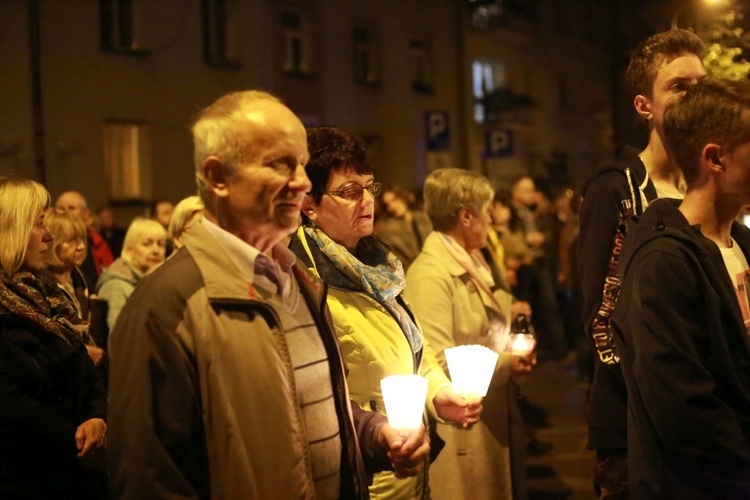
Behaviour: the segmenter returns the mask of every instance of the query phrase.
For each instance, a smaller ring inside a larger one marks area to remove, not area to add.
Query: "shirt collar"
[[[291,291],[291,279],[292,268],[296,260],[295,256],[290,250],[279,244],[274,245],[272,249],[272,259],[265,255],[256,248],[204,217],[199,223],[203,224],[208,231],[215,239],[219,245],[227,254],[240,271],[241,277],[254,285],[258,285],[266,289],[273,289],[273,284],[264,276],[256,276],[255,269],[256,259],[265,259],[272,260],[278,277],[282,295],[287,296]]]

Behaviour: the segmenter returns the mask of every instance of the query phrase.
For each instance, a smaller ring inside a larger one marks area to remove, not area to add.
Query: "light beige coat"
[[[510,380],[510,355],[502,352],[487,395],[483,402],[484,409],[480,422],[468,430],[445,424],[437,424],[438,433],[446,442],[446,446],[430,469],[430,483],[433,499],[517,499],[526,497],[524,463],[524,440],[523,423],[516,403],[515,386]],[[501,326],[493,318],[498,312],[491,298],[478,288],[465,270],[448,252],[441,241],[439,233],[434,232],[426,240],[422,252],[408,271],[405,295],[422,328],[425,337],[432,347],[441,366],[448,373],[444,350],[457,345],[480,344],[500,350],[489,333],[492,325]],[[503,316],[508,318],[512,297],[506,292],[497,289],[494,293],[501,306]]]

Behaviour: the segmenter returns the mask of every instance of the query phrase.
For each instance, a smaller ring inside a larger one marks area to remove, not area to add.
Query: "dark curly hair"
[[[369,174],[373,173],[372,164],[372,157],[363,140],[349,132],[337,127],[323,126],[307,128],[308,147],[310,158],[306,166],[306,172],[312,183],[310,194],[316,203],[320,203],[332,172],[346,170],[351,170],[359,174]]]

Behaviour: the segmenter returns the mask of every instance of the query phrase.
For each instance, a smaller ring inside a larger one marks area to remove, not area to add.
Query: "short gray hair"
[[[484,205],[492,199],[494,194],[490,181],[480,173],[475,171],[452,168],[435,170],[427,176],[424,186],[424,196],[425,210],[431,221],[435,230],[440,231],[452,230],[458,222],[460,211],[465,208],[479,213]]]
[[[244,111],[251,103],[263,100],[281,103],[281,100],[266,92],[254,90],[229,93],[223,96],[202,111],[192,128],[194,143],[194,159],[199,196],[205,202],[209,197],[209,191],[202,173],[202,166],[206,158],[210,156],[216,156],[231,172],[245,160],[248,154],[248,141],[239,135],[243,125],[247,123],[247,118]]]
[[[186,222],[188,222],[196,212],[200,212],[204,210],[205,206],[200,197],[194,195],[185,198],[178,203],[175,207],[173,213],[168,229],[169,237],[173,239],[178,238],[182,235]]]

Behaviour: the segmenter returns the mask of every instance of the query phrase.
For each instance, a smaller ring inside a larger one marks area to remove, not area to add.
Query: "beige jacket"
[[[446,442],[446,446],[430,469],[430,483],[433,499],[517,499],[526,497],[524,473],[524,440],[523,425],[514,396],[516,388],[509,378],[510,371],[509,354],[502,352],[487,394],[483,402],[484,409],[479,423],[469,429],[462,429],[452,425],[438,424],[438,433]],[[477,287],[464,269],[448,252],[440,240],[439,233],[433,232],[426,240],[422,252],[408,271],[405,295],[422,327],[423,334],[432,347],[441,366],[448,373],[444,350],[457,345],[480,344],[500,350],[493,342],[494,335],[489,335],[490,325],[503,326],[492,319],[498,312],[492,300]],[[502,316],[508,318],[512,297],[507,292],[496,290],[495,295],[502,307]]]
[[[236,267],[205,228],[198,223],[185,238],[185,248],[141,282],[123,310],[111,338],[110,407],[108,462],[112,492],[119,498],[297,499],[314,497],[309,449],[295,388],[294,373],[276,312],[239,277]],[[295,278],[317,324],[328,355],[334,395],[342,437],[341,497],[366,498],[367,487],[358,436],[368,457],[375,457],[377,429],[386,420],[380,415],[350,407],[344,365],[327,316],[323,284],[301,267],[295,267]]]

